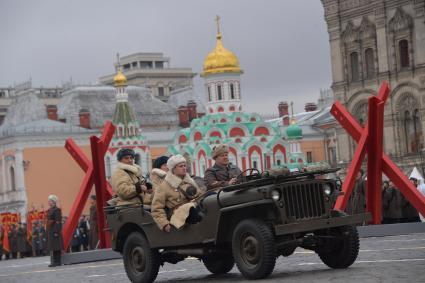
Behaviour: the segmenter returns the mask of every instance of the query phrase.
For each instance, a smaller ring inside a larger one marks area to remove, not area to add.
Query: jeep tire
[[[123,254],[123,258],[125,270],[127,275],[131,282],[144,283],[149,283],[153,282],[156,278],[158,274],[160,263],[160,257],[158,251],[150,248],[149,244],[145,237],[141,233],[137,232],[132,232],[127,238],[124,245]]]
[[[342,226],[331,230],[331,235],[334,236],[341,237],[342,239],[331,247],[327,247],[322,251],[318,250],[318,254],[321,260],[328,266],[332,268],[338,269],[347,268],[353,264],[357,258],[359,251],[359,238],[357,230],[355,226]]]
[[[273,272],[276,260],[276,248],[273,234],[269,226],[262,221],[257,219],[246,219],[237,224],[232,237],[232,250],[234,259],[239,270],[246,279],[260,279],[265,278]]]
[[[204,264],[208,271],[209,271],[213,274],[224,274],[229,272],[233,267],[235,262],[234,261],[233,256],[230,254],[226,256],[212,256],[206,257],[202,259]]]

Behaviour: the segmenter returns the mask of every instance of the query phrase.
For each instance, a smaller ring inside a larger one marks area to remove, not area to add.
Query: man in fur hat
[[[241,174],[241,170],[236,166],[230,163],[228,156],[229,150],[228,146],[223,144],[213,147],[212,157],[215,161],[214,165],[206,170],[204,178],[205,184],[208,190],[214,190],[214,189],[230,185],[236,184],[237,180],[236,177]]]
[[[189,201],[197,197],[201,194],[201,193],[196,183],[189,175],[186,168],[186,160],[182,155],[178,154],[169,158],[167,162],[168,171],[163,181],[156,190],[152,202],[152,216],[159,228],[163,231],[170,232],[173,223],[171,220],[174,212],[175,212],[181,207],[183,207],[187,204],[191,204],[193,208],[196,205]],[[190,208],[183,210],[188,214],[183,217],[179,217],[179,219],[186,219],[189,215]],[[177,224],[176,228],[180,228],[181,226]],[[166,209],[168,209],[168,217],[167,216]]]
[[[168,169],[167,164],[169,157],[165,156],[161,156],[156,159],[153,164],[153,168],[150,174],[151,182],[152,180],[153,191],[155,191],[160,185],[164,179],[166,175],[169,170]]]
[[[146,205],[150,205],[152,197],[145,184],[145,180],[141,174],[141,167],[134,163],[135,153],[132,149],[124,148],[117,153],[118,165],[111,177],[111,184],[113,191],[118,195],[117,205],[122,205],[142,203]]]

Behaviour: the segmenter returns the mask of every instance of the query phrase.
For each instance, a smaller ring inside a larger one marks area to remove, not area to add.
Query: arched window
[[[373,78],[375,77],[375,73],[374,58],[374,52],[372,48],[368,48],[365,52],[366,73],[366,76],[368,79]]]
[[[404,134],[406,142],[405,147],[406,145],[406,151],[407,153],[411,152],[410,148],[411,138],[410,140],[412,129],[412,122],[411,118],[410,113],[407,109],[404,114],[404,118],[403,122],[404,126]]]
[[[15,175],[14,167],[10,167],[9,171],[10,175],[10,181],[11,189],[12,191],[16,191]]]
[[[412,149],[413,152],[418,152],[423,149],[422,134],[422,130],[419,111],[418,109],[415,109],[412,116],[414,131],[414,146]]]
[[[210,101],[212,101],[211,90],[210,86],[207,87],[208,99]]]
[[[400,41],[399,42],[399,48],[400,64],[401,68],[405,68],[410,66],[408,42],[407,40],[402,40]]]
[[[230,83],[230,97],[231,99],[235,99],[235,93],[234,84],[232,83]]]
[[[357,52],[353,52],[350,54],[350,58],[351,76],[351,80],[354,81],[358,81],[359,79],[359,65],[358,54]]]
[[[222,96],[222,87],[219,83],[217,86],[217,100],[221,100],[223,99]]]
[[[368,114],[368,103],[366,102],[362,102],[362,103],[357,105],[357,107],[355,107],[353,112],[355,117],[359,123],[363,126],[364,126],[367,120]]]

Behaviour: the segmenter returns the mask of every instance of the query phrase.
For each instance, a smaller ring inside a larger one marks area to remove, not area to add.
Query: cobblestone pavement
[[[287,258],[279,257],[273,274],[267,279],[255,282],[313,282],[317,283],[324,282],[425,282],[425,234],[412,234],[398,236],[375,238],[365,238],[361,239],[360,253],[358,259],[349,269],[341,270],[333,270],[324,265],[313,252],[301,249],[297,249],[294,255]],[[0,261],[0,282],[4,283],[9,282],[73,282],[129,282],[124,271],[122,260],[114,260],[49,268],[47,268],[49,257],[29,258],[14,260]],[[236,267],[228,274],[221,276],[211,276],[201,262],[195,259],[189,259],[175,265],[167,264],[161,268],[156,282],[247,282],[238,271]]]

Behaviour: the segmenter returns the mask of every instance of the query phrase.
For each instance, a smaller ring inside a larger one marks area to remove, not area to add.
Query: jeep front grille
[[[287,216],[298,219],[320,217],[325,213],[325,209],[323,191],[323,185],[319,183],[303,183],[299,184],[293,183],[295,184],[287,184],[282,187],[283,200],[285,204]]]

